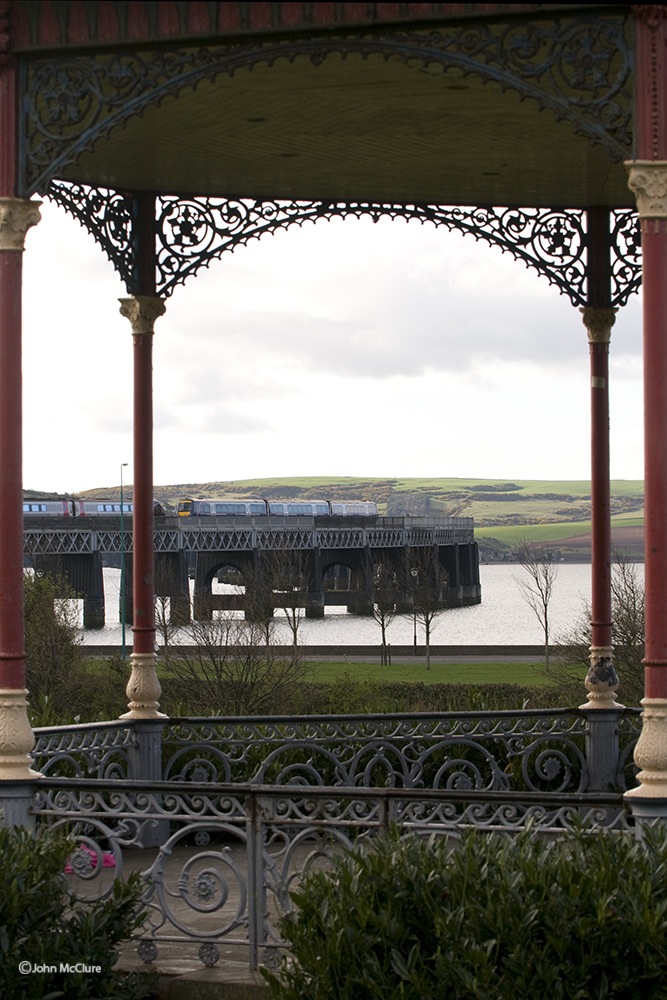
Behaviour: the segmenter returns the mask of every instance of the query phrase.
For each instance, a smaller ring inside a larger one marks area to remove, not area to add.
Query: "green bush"
[[[667,839],[663,833],[648,830],[642,842],[627,834],[583,831],[556,839],[528,832],[514,837],[473,832],[454,842],[393,836],[345,856],[331,871],[310,874],[293,898],[297,910],[281,924],[290,951],[277,975],[265,972],[274,1000],[450,1000],[457,998],[504,1000],[542,996],[551,1000],[587,1000],[610,997],[627,999],[667,998]]]
[[[16,1000],[80,1000],[84,998],[130,1000],[151,995],[147,979],[113,971],[116,946],[128,938],[144,919],[140,911],[142,886],[138,876],[115,881],[109,898],[85,904],[77,901],[63,872],[75,844],[62,833],[41,829],[36,832],[19,829],[0,828],[0,868],[2,889],[0,893],[0,997]],[[65,971],[61,965],[100,966],[102,972]]]

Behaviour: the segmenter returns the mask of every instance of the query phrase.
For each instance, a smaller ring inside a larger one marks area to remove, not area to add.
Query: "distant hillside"
[[[523,537],[547,542],[565,556],[586,558],[590,551],[589,541],[591,509],[590,481],[512,481],[473,479],[382,479],[304,477],[297,478],[245,480],[155,486],[155,495],[162,503],[175,508],[180,499],[186,497],[254,496],[280,498],[368,499],[377,501],[382,513],[391,516],[469,516],[475,519],[476,534],[487,558],[501,558]],[[620,546],[640,553],[643,522],[643,482],[618,480],[611,483],[613,525]],[[86,491],[80,495],[90,497],[118,497],[118,486]],[[125,493],[130,498],[133,490],[128,486]]]

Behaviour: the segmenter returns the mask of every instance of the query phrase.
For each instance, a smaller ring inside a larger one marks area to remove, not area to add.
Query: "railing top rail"
[[[113,720],[107,721],[84,723],[75,723],[64,725],[37,727],[33,728],[34,735],[43,735],[57,733],[79,732],[83,731],[92,732],[103,730],[125,729],[132,728],[137,721],[142,722],[146,720]]]
[[[320,715],[299,715],[184,717],[176,716],[164,719],[148,720],[137,719],[73,724],[58,726],[36,727],[33,731],[36,736],[60,733],[139,728],[149,726],[164,729],[180,725],[238,726],[253,725],[278,726],[301,725],[309,722],[318,725],[349,723],[408,722],[439,721],[468,719],[475,720],[488,719],[580,717],[591,718],[591,710],[575,708],[550,708],[546,709],[486,710],[443,712],[395,713]],[[636,718],[641,715],[641,708],[625,707],[620,709],[595,710],[595,717],[607,716]]]
[[[575,708],[549,708],[543,709],[479,710],[467,710],[443,712],[391,713],[371,713],[355,715],[350,714],[259,716],[171,717],[164,722],[164,726],[184,724],[241,724],[246,723],[255,725],[263,723],[269,725],[313,722],[319,724],[347,722],[412,721],[459,719],[509,718],[560,717],[590,717],[592,710]],[[612,715],[640,716],[641,708],[624,707],[616,709],[595,710],[596,716],[604,712]]]

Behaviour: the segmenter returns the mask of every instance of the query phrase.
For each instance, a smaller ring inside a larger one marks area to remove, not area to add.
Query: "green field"
[[[589,534],[591,530],[591,520],[579,522],[545,523],[526,525],[512,525],[475,527],[475,536],[478,540],[486,538],[494,538],[509,545],[515,545],[524,540],[530,542],[551,542],[571,538],[575,536]],[[643,517],[619,516],[611,519],[612,528],[617,527],[643,527],[644,521]]]

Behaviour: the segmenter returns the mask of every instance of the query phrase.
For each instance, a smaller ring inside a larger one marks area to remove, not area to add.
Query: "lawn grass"
[[[524,686],[548,686],[551,682],[545,675],[543,665],[539,662],[470,662],[452,663],[432,662],[430,670],[426,670],[424,655],[419,655],[412,661],[395,663],[390,666],[382,666],[379,661],[379,648],[377,660],[358,661],[354,659],[335,661],[309,659],[307,681],[318,683],[331,683],[346,677],[353,681],[362,681],[436,684],[514,684]],[[105,657],[89,657],[84,660],[86,670],[100,677],[108,675],[108,663]]]
[[[424,656],[416,658],[414,663],[397,663],[390,666],[383,666],[378,662],[337,661],[333,662],[308,661],[310,669],[307,679],[311,682],[330,683],[346,677],[353,681],[393,682],[436,684],[513,684],[523,686],[548,686],[552,683],[545,675],[543,664],[537,663],[485,662],[457,663],[431,663],[430,671],[426,669]]]

